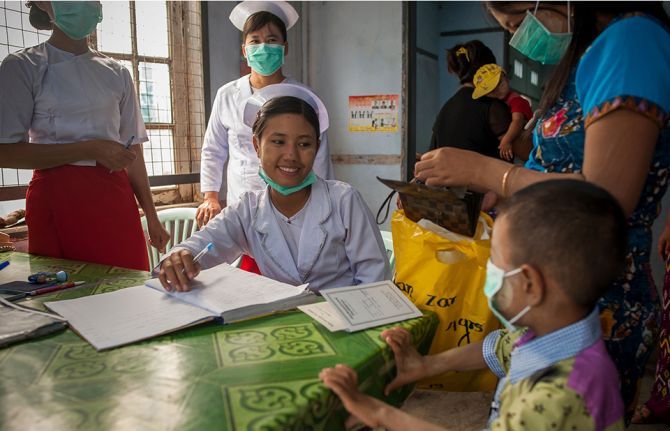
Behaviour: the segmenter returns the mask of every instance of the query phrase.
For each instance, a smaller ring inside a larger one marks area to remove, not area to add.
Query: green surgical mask
[[[570,18],[568,18],[568,33],[554,33],[549,31],[535,15],[527,10],[526,16],[517,30],[509,41],[509,45],[517,50],[522,54],[532,60],[537,61],[543,64],[557,64],[561,59],[565,53],[572,39],[572,33],[570,30]],[[570,6],[568,1],[568,17]],[[537,4],[534,12],[537,13]]]
[[[495,302],[494,298],[503,288],[505,278],[518,274],[522,271],[521,267],[507,272],[497,266],[489,259],[487,263],[487,269],[484,287],[484,293],[487,298],[489,308],[502,324],[510,331],[516,330],[514,324],[528,312],[532,307],[527,306],[515,316],[508,320],[501,312]]]
[[[305,188],[313,184],[316,180],[316,176],[312,170],[301,183],[295,186],[291,187],[282,186],[278,184],[266,175],[262,167],[259,167],[259,176],[273,189],[281,194],[285,196],[292,194]]]
[[[270,44],[266,44],[247,45],[245,46],[245,50],[248,66],[253,70],[263,76],[270,76],[280,69],[284,63],[284,45]]]
[[[53,23],[70,38],[75,40],[79,40],[83,39],[93,32],[98,24],[103,20],[102,7],[99,1],[51,1],[54,15]]]

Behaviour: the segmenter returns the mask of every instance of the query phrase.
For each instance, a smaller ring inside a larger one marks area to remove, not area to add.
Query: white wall
[[[395,133],[367,132],[348,132],[348,96],[354,95],[400,94],[402,100],[403,52],[402,30],[403,20],[403,4],[399,2],[303,2],[303,28],[307,32],[304,44],[307,54],[306,81],[322,99],[328,109],[330,120],[328,138],[332,154],[346,155],[353,154],[400,155],[402,142],[401,128]],[[400,180],[401,164],[377,165],[335,164],[335,173],[338,179],[350,183],[360,191],[374,214],[390,190],[377,181],[375,175]],[[398,120],[402,122],[402,110]]]

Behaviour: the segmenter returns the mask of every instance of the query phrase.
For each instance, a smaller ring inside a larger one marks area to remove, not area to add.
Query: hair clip
[[[455,52],[456,56],[463,55],[465,55],[467,61],[470,62],[470,60],[468,52],[466,48],[462,46]]]

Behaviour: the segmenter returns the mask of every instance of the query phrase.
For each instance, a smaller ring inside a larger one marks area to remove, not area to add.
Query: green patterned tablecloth
[[[393,354],[378,335],[385,327],[351,334],[332,333],[301,312],[289,312],[225,326],[210,324],[184,330],[148,341],[99,353],[71,330],[25,342],[0,350],[0,429],[17,430],[35,429],[56,430],[84,429],[99,430],[181,430],[198,429],[243,430],[341,429],[345,413],[336,397],[319,382],[317,375],[322,368],[340,363],[348,364],[357,370],[363,391],[382,398],[382,390],[393,374]],[[0,261],[9,259],[12,264],[0,272],[0,283],[26,279],[28,274],[40,271],[67,270],[74,280],[87,282],[84,286],[22,302],[38,309],[43,302],[100,293],[140,284],[149,277],[146,272],[6,252],[0,254]],[[427,351],[438,320],[433,314],[399,324],[412,332],[420,350]],[[409,394],[408,387],[385,400],[396,405]]]

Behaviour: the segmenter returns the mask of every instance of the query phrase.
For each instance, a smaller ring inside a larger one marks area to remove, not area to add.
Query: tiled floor
[[[491,397],[490,393],[479,392],[471,393],[462,393],[416,390],[405,403],[403,410],[429,421],[443,426],[454,431],[479,431],[485,428]],[[646,399],[649,395],[654,375],[655,357],[649,364],[642,385],[641,399]],[[653,425],[633,425],[627,429],[631,431],[670,431],[670,425],[655,424]]]

